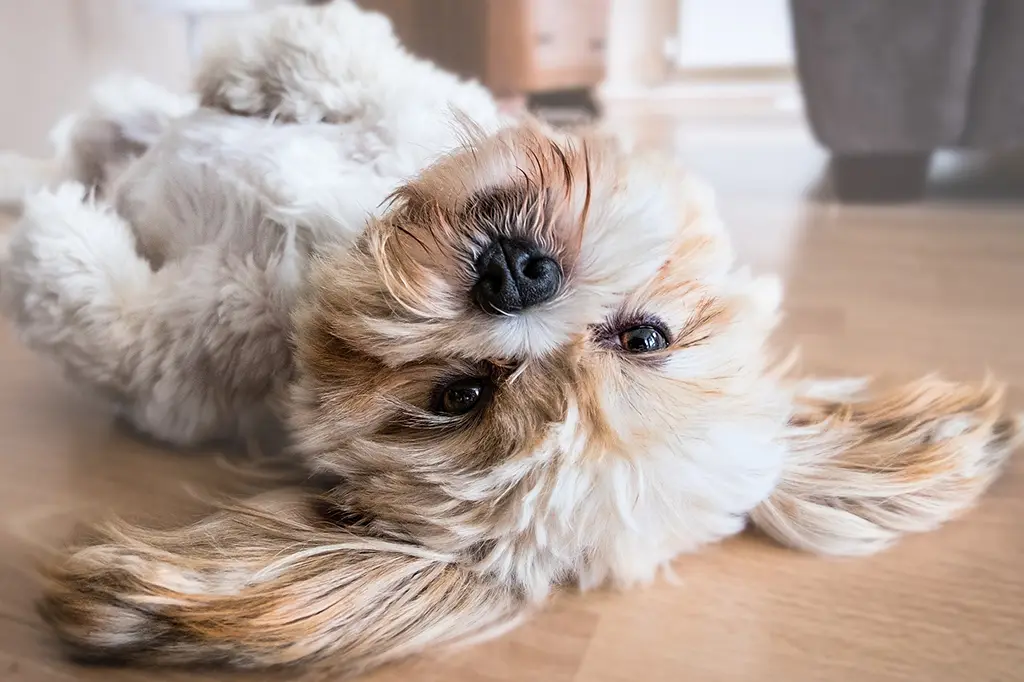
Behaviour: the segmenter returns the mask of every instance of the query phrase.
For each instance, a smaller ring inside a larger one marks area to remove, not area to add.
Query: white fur
[[[277,117],[290,112],[299,123],[285,125],[195,107],[195,98],[174,95],[136,78],[117,77],[96,87],[90,107],[63,120],[53,135],[58,157],[26,185],[50,184],[59,176],[94,187],[105,199],[86,200],[83,185],[73,183],[31,198],[11,238],[12,258],[2,264],[6,309],[27,343],[53,357],[86,386],[103,392],[142,432],[183,445],[234,435],[248,413],[276,400],[288,377],[288,315],[314,248],[351,242],[393,188],[463,140],[455,114],[466,116],[486,132],[502,124],[495,102],[479,85],[463,82],[402,50],[382,15],[364,12],[345,1],[321,10],[283,9],[254,17],[250,27],[227,36],[208,56],[196,82],[202,96],[223,95],[238,113],[264,103],[265,88],[251,78],[275,79],[268,70],[281,70],[280,83],[299,87],[281,91]],[[263,368],[238,377],[239,355],[246,349],[271,356],[251,361]],[[17,176],[23,162],[11,159],[3,176]],[[124,374],[128,362],[138,363],[129,378]]]

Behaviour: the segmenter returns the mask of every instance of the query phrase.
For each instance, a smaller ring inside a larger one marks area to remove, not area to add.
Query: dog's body
[[[594,135],[566,136],[530,122],[503,122],[487,94],[406,56],[375,17],[340,2],[325,10],[287,10],[262,21],[209,58],[197,81],[203,110],[156,116],[162,131],[148,143],[99,154],[97,185],[115,208],[84,200],[81,184],[31,198],[3,269],[5,298],[25,339],[60,360],[71,374],[120,403],[137,426],[166,440],[185,444],[233,430],[250,412],[268,409],[288,420],[300,458],[337,484],[318,492],[287,490],[229,509],[181,532],[113,528],[53,566],[43,613],[79,654],[160,662],[224,661],[251,666],[282,664],[332,653],[353,670],[508,625],[562,584],[626,586],[649,580],[674,557],[740,531],[749,519],[785,544],[825,553],[865,553],[884,547],[902,533],[929,529],[969,507],[994,478],[1020,432],[1018,422],[1002,417],[999,391],[927,381],[875,397],[854,383],[793,382],[774,364],[769,343],[780,301],[779,284],[735,269],[730,245],[705,188],[673,167],[629,155]],[[461,111],[474,125],[454,126],[450,109]]]
[[[25,221],[38,227],[16,245],[4,287],[26,342],[58,358],[81,383],[107,397],[139,431],[182,446],[231,436],[267,414],[267,402],[277,403],[291,377],[290,316],[312,252],[332,244],[348,246],[392,190],[436,157],[457,147],[463,134],[452,114],[461,114],[489,133],[500,125],[496,104],[480,86],[460,81],[401,50],[384,19],[341,2],[327,11],[281,12],[259,17],[209,56],[197,78],[204,108],[137,79],[115,78],[97,88],[91,108],[65,122],[57,138],[60,164],[71,183],[54,195],[40,194],[27,202]],[[54,276],[62,258],[78,263],[86,240],[104,250],[71,281]],[[82,202],[87,189],[101,194],[102,203]],[[272,102],[267,83],[281,82]],[[88,300],[89,317],[77,317]],[[290,125],[271,125],[269,115]]]

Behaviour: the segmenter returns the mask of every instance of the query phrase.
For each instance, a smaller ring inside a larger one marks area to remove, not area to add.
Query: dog
[[[885,391],[856,380],[800,380],[770,343],[783,295],[778,280],[739,269],[709,190],[674,163],[629,153],[595,132],[562,133],[530,120],[502,120],[486,94],[405,55],[391,38],[350,43],[384,23],[342,2],[324,8],[281,10],[239,32],[208,59],[197,81],[200,107],[171,119],[145,149],[123,145],[94,193],[74,182],[29,198],[3,267],[5,303],[24,339],[116,404],[147,432],[181,445],[235,428],[249,411],[265,408],[288,424],[295,458],[328,483],[322,487],[285,487],[224,508],[188,527],[161,531],[110,523],[48,564],[40,613],[75,657],[152,664],[220,664],[257,669],[327,658],[350,673],[456,642],[494,636],[519,623],[559,589],[625,588],[649,582],[676,557],[754,527],[787,546],[821,554],[869,554],[908,533],[931,530],[974,505],[1021,438],[1021,420],[1005,415],[999,386],[953,384],[930,378]],[[454,100],[464,115],[458,126],[445,111]]]

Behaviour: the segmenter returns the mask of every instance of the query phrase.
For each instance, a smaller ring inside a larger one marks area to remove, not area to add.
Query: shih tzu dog
[[[904,533],[930,530],[971,506],[996,476],[1021,434],[1020,421],[1003,415],[999,389],[925,380],[880,393],[857,381],[796,381],[770,350],[781,298],[778,282],[739,270],[708,191],[674,165],[628,153],[594,133],[557,133],[532,120],[503,121],[486,93],[405,54],[381,18],[339,2],[324,9],[288,9],[260,18],[209,56],[196,83],[200,104],[145,96],[146,85],[128,84],[68,125],[69,184],[30,198],[2,269],[5,306],[24,339],[60,362],[77,381],[106,397],[142,431],[184,445],[242,429],[267,412],[288,423],[297,457],[332,483],[324,489],[287,488],[230,506],[189,527],[164,532],[111,524],[49,566],[41,612],[71,652],[82,657],[152,663],[222,663],[245,667],[275,666],[328,657],[353,672],[447,643],[495,634],[513,625],[560,587],[625,587],[649,581],[675,557],[754,526],[787,546],[824,554],[863,554],[882,549]]]

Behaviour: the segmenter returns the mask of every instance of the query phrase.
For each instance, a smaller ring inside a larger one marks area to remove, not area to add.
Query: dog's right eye
[[[619,342],[626,351],[633,353],[643,353],[663,350],[669,345],[664,333],[656,327],[645,325],[632,328],[622,332],[619,336]]]
[[[464,415],[471,411],[485,398],[489,385],[488,379],[481,377],[465,377],[449,383],[440,390],[433,401],[432,410],[437,413],[455,416]]]

